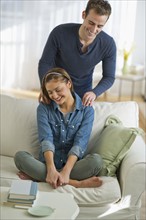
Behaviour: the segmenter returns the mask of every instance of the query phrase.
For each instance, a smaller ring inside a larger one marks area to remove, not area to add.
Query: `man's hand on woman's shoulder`
[[[83,105],[86,106],[92,106],[96,98],[96,96],[94,92],[90,91],[88,92],[86,92],[83,97],[82,100]]]

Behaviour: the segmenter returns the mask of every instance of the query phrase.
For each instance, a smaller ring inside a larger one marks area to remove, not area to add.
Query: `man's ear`
[[[82,19],[85,19],[86,17],[86,12],[84,10],[82,13]]]

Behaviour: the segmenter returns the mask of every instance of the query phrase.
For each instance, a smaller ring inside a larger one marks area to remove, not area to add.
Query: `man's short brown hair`
[[[88,2],[85,10],[86,16],[88,15],[90,10],[93,9],[94,9],[97,14],[102,15],[107,15],[108,17],[108,19],[111,14],[111,5],[107,2],[109,1],[103,0],[89,0]]]

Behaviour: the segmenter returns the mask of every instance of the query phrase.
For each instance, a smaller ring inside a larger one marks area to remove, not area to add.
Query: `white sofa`
[[[86,219],[90,220],[94,219],[115,220],[134,220],[139,219],[139,212],[141,204],[141,196],[145,188],[145,171],[146,157],[145,144],[143,138],[138,135],[130,149],[122,161],[117,174],[117,177],[101,177],[103,180],[103,185],[98,188],[92,188],[78,189],[68,185],[53,190],[47,183],[39,183],[39,189],[43,191],[64,192],[72,193],[80,208],[80,212],[77,219]],[[38,101],[35,99],[23,99],[5,95],[1,95],[1,159],[1,170],[0,174],[1,180],[0,179],[1,186],[10,186],[12,179],[18,179],[17,173],[18,171],[14,164],[13,157],[16,152],[20,150],[26,150],[37,156],[39,147],[36,120],[36,109],[38,105]],[[111,114],[113,114],[120,118],[124,126],[129,127],[138,127],[139,119],[138,106],[136,102],[128,101],[130,102],[118,102],[114,103],[104,102],[97,102],[94,104],[95,112],[95,119],[91,136],[89,143],[89,147],[95,143],[95,138],[99,135],[103,128],[106,118]]]

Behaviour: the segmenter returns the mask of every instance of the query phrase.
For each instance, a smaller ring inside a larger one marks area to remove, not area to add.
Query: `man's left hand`
[[[92,106],[94,101],[95,101],[96,97],[95,93],[91,91],[87,92],[86,92],[83,97],[82,100],[83,105],[86,106]]]

